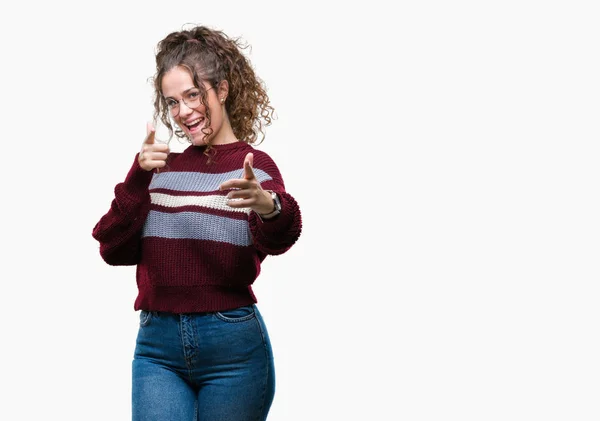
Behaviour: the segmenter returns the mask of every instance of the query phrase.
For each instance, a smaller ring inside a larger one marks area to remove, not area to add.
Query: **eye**
[[[165,100],[167,101],[166,102],[167,106],[172,108],[173,107],[179,104],[179,102],[174,100],[175,99],[169,98]]]
[[[196,90],[188,92],[187,97],[187,98],[191,100],[195,100],[199,98],[200,98],[200,91]]]

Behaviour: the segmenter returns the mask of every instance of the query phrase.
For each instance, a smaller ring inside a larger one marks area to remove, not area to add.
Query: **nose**
[[[180,117],[184,117],[190,115],[193,111],[193,109],[188,106],[184,101],[180,101],[179,110],[179,115]]]

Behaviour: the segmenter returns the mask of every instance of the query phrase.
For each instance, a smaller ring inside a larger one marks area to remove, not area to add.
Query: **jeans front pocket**
[[[255,310],[253,304],[248,306],[243,306],[238,308],[216,312],[215,311],[215,316],[221,320],[227,322],[233,323],[246,321],[251,319],[255,317]]]
[[[140,324],[139,322],[140,327],[144,327],[148,325],[152,316],[152,312],[144,310],[141,310],[140,313]]]

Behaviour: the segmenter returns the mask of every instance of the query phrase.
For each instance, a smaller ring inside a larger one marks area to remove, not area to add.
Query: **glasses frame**
[[[201,93],[200,89],[196,87],[193,87],[184,92],[184,96],[179,100],[177,100],[171,97],[165,99],[166,105],[170,115],[174,118],[178,117],[180,113],[181,105],[182,101],[188,109],[194,109],[198,107],[202,102]],[[194,106],[190,106],[185,100],[185,95],[190,94],[188,93],[196,89],[199,93],[198,104]],[[205,90],[205,94],[206,93],[215,87],[211,86]],[[177,112],[175,115],[173,112],[173,107],[176,107]],[[177,102],[170,105],[169,102],[171,100]]]

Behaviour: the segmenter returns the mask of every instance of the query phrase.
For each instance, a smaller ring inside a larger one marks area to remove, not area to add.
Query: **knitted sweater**
[[[124,182],[117,184],[110,209],[94,227],[92,235],[100,243],[100,255],[109,265],[137,265],[136,272],[138,295],[134,304],[135,310],[160,311],[179,313],[220,311],[258,302],[251,287],[260,272],[261,263],[267,255],[277,255],[286,252],[299,238],[302,226],[300,209],[295,199],[285,191],[284,183],[278,168],[269,155],[243,142],[213,146],[217,153],[208,164],[204,146],[190,146],[180,153],[170,153],[166,166],[158,172],[143,170],[138,163],[137,156]],[[248,151],[254,154],[253,171],[263,189],[275,191],[281,200],[282,212],[272,219],[262,221],[250,208],[231,208],[226,203],[226,191],[218,191],[219,185],[230,178],[243,178],[243,162]]]

